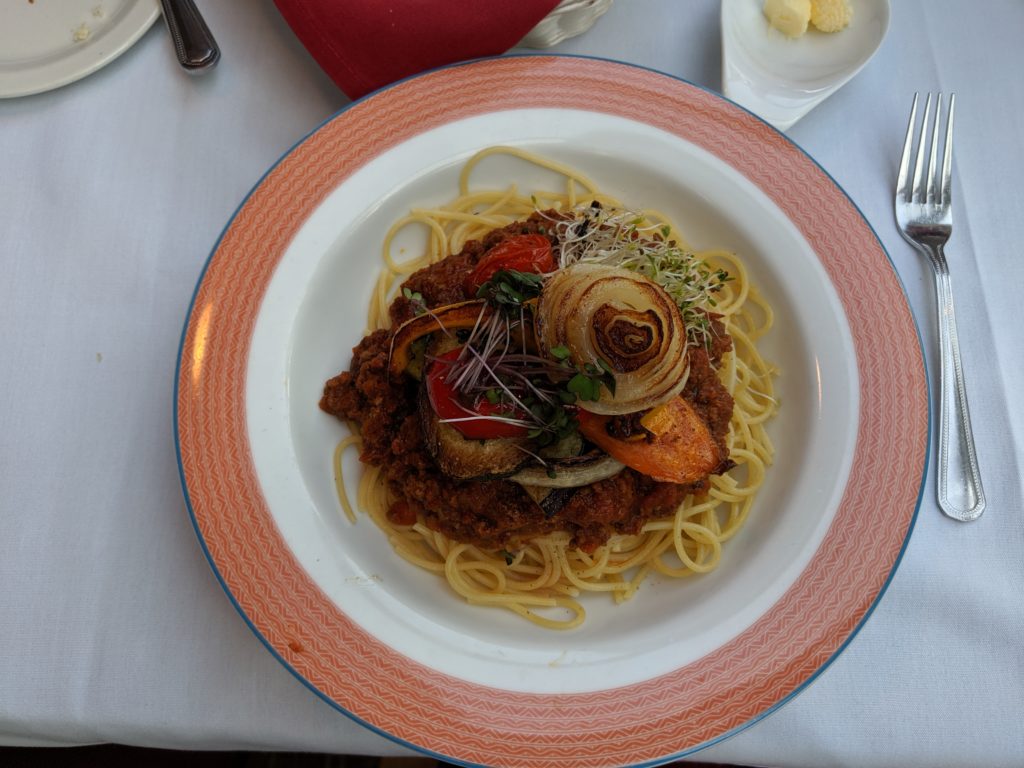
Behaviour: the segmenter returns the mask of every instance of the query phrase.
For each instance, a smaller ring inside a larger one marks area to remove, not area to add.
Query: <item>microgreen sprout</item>
[[[714,295],[732,278],[725,270],[714,267],[679,245],[672,237],[672,228],[666,224],[652,223],[636,211],[603,207],[596,203],[577,205],[568,215],[550,219],[560,245],[560,266],[564,268],[576,263],[597,263],[626,268],[648,277],[663,287],[679,307],[689,337],[693,339],[707,338],[710,322],[707,313],[717,305]]]
[[[543,275],[528,273],[512,270],[499,270],[486,282],[481,285],[476,294],[477,298],[483,299],[496,308],[507,312],[511,310],[517,311],[528,301],[539,296],[543,285]]]
[[[421,293],[419,292],[413,292],[409,287],[403,287],[402,291],[402,295],[410,302],[414,315],[419,315],[424,314],[427,310],[427,306]]]

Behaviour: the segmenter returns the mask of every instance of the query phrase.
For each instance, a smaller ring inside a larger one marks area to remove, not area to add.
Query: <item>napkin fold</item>
[[[503,53],[514,46],[558,4],[558,0],[274,0],[279,12],[308,51],[345,94],[354,99],[385,85],[428,69],[459,61]]]

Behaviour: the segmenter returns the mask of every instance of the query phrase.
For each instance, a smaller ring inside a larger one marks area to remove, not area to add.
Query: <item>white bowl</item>
[[[848,27],[838,33],[822,33],[812,27],[800,38],[789,38],[771,26],[762,11],[763,0],[722,0],[721,25],[723,61],[723,94],[763,118],[780,130],[786,130],[812,109],[854,77],[867,63],[881,45],[890,24],[890,0],[851,0],[853,15]]]

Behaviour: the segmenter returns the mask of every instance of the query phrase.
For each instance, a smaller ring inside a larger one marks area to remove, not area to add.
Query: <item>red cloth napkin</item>
[[[512,47],[558,4],[558,0],[274,0],[277,8],[299,39],[323,69],[348,96],[354,99],[397,80],[437,66],[478,57],[503,53]]]

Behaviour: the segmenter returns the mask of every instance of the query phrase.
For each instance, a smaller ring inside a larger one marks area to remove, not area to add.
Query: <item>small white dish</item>
[[[112,61],[134,44],[161,15],[158,0],[61,0],[57,3],[38,0],[18,0],[0,4],[0,99],[39,93],[68,84],[94,72]]]
[[[723,0],[721,15],[723,94],[763,118],[780,130],[786,130],[851,79],[864,67],[881,45],[890,24],[890,0],[851,0],[853,15],[848,27],[838,33],[822,33],[810,26],[805,34],[798,38],[790,38],[772,27],[762,11],[763,0]]]

